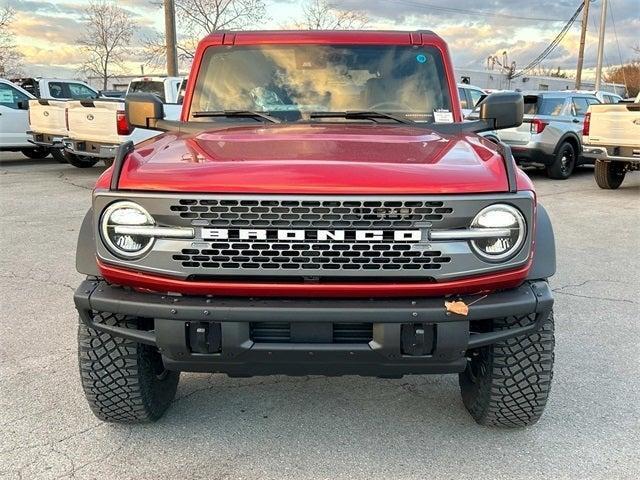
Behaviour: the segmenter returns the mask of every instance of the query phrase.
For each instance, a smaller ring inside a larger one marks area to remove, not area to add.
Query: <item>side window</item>
[[[603,95],[603,103],[605,104],[609,104],[616,103],[613,101],[613,97],[612,97],[608,95]]]
[[[28,97],[21,92],[11,86],[4,83],[0,83],[0,105],[6,107],[13,109],[18,109],[18,102],[27,101]]]
[[[574,116],[582,117],[586,114],[589,106],[589,103],[585,97],[574,97],[572,104],[572,112]]]
[[[602,103],[596,98],[588,97],[586,99],[588,104],[591,105],[598,104]],[[609,97],[612,101],[608,103],[615,103],[615,101],[613,101],[613,97]],[[606,101],[603,103],[607,103]]]
[[[60,82],[49,82],[48,87],[49,85],[49,92],[51,97],[53,98],[62,99],[66,98],[64,90],[64,84]]]
[[[68,85],[70,93],[71,99],[89,99],[96,98],[96,93],[92,90],[86,86],[81,84],[75,83],[69,83]]]
[[[177,99],[177,103],[179,104],[183,104],[185,95],[186,93],[186,89],[187,79],[184,79],[181,83],[179,89]]]
[[[466,93],[466,89],[459,87],[458,90],[460,101],[460,105],[462,109],[469,109],[472,107],[469,104]]]
[[[470,95],[472,108],[476,106],[479,102],[483,95],[481,91],[473,89],[468,89],[468,91],[469,95]]]

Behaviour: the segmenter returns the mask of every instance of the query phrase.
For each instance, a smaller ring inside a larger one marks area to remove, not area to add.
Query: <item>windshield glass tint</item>
[[[267,112],[286,121],[296,121],[302,119],[305,113],[315,112],[374,111],[401,114],[414,121],[432,121],[434,109],[451,112],[451,102],[441,57],[436,48],[403,46],[335,46],[313,45],[267,45],[247,47],[210,47],[205,54],[194,92],[190,113],[227,110],[249,110]]]

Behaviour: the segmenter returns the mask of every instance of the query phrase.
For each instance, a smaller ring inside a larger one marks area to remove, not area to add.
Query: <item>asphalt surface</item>
[[[613,479],[640,478],[640,385],[638,348],[640,332],[640,174],[631,174],[617,192],[597,189],[591,169],[583,169],[568,181],[550,181],[540,174],[532,174],[542,201],[552,216],[558,244],[558,273],[551,281],[556,294],[556,366],[551,398],[541,422],[528,429],[509,431],[478,427],[467,413],[460,399],[456,376],[418,376],[395,380],[359,378],[285,377],[230,379],[222,375],[183,374],[175,403],[158,423],[141,426],[120,426],[98,422],[86,405],[80,385],[76,357],[76,315],[71,294],[82,277],[74,271],[75,242],[82,218],[90,203],[90,189],[102,168],[79,169],[49,160],[32,161],[15,154],[0,154],[0,311],[0,478],[30,479],[77,478],[111,478],[302,479],[313,478],[492,479],[537,478]]]

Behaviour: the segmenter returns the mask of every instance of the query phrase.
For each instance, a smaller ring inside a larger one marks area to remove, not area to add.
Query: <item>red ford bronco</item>
[[[445,42],[432,32],[323,32],[218,32],[205,38],[197,49],[179,122],[164,119],[162,102],[150,94],[128,95],[125,105],[129,125],[165,132],[139,145],[122,144],[114,164],[97,182],[91,208],[82,224],[77,251],[77,269],[87,276],[74,296],[80,319],[78,336],[81,379],[92,412],[105,421],[136,422],[157,420],[173,401],[181,371],[220,372],[239,377],[259,375],[361,375],[394,378],[407,374],[458,373],[463,403],[478,423],[506,427],[526,426],[539,420],[549,394],[554,356],[553,299],[546,279],[555,273],[555,250],[552,226],[526,175],[516,168],[509,147],[482,139],[478,132],[520,125],[524,106],[520,93],[491,94],[481,104],[477,121],[463,122],[452,65]]]

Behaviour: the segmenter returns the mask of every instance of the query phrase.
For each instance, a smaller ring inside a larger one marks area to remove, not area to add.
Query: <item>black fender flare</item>
[[[83,220],[78,237],[76,253],[76,270],[80,273],[92,276],[98,276],[100,275],[96,259],[96,246],[95,231],[93,221],[93,209],[89,209]]]
[[[527,278],[529,280],[545,279],[554,275],[556,271],[556,256],[555,239],[552,224],[546,209],[539,203],[536,210],[536,224],[534,244],[534,255],[532,265]]]

